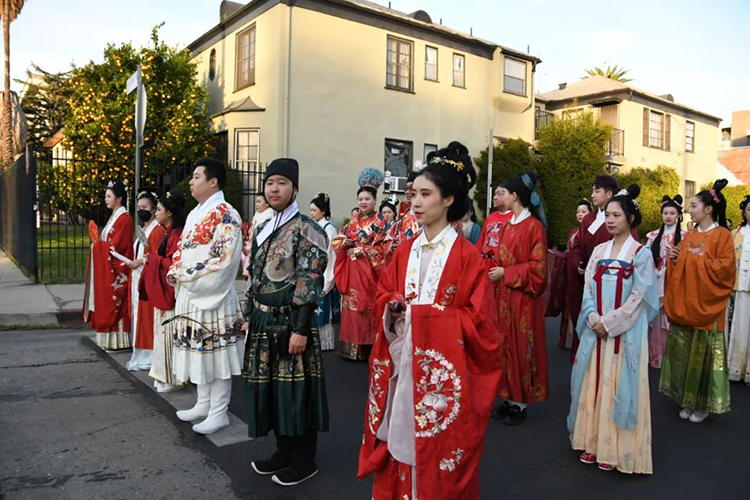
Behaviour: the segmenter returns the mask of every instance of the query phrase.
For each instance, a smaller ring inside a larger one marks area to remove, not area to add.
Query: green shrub
[[[679,192],[680,180],[676,171],[672,168],[664,166],[659,166],[653,170],[641,167],[637,167],[624,174],[615,176],[623,189],[634,183],[640,186],[641,192],[637,200],[640,206],[643,219],[638,231],[641,237],[645,237],[647,233],[660,227],[662,223],[661,212],[661,202],[664,195],[674,196]]]
[[[723,189],[721,193],[725,196],[727,203],[727,217],[733,221],[733,228],[738,228],[742,221],[742,215],[739,207],[740,203],[746,195],[750,194],[750,187],[745,185],[738,185],[734,186],[728,186]],[[713,182],[710,182],[700,187],[701,190],[712,189]],[[686,207],[689,206],[690,200],[686,200]],[[685,216],[688,221],[690,216]]]
[[[503,181],[534,169],[536,162],[536,156],[530,149],[530,144],[520,139],[512,139],[505,144],[494,148],[492,170],[492,185],[494,189]],[[477,216],[486,218],[487,195],[488,151],[486,147],[474,161],[478,174],[477,182],[475,188],[474,198]]]
[[[225,200],[239,212],[240,216],[244,218],[248,214],[243,214],[243,196],[241,180],[235,170],[227,167],[227,177],[225,186],[223,190],[224,192]],[[186,213],[188,213],[197,206],[197,202],[190,193],[189,182],[192,175],[188,175],[179,183],[178,188],[186,198]]]

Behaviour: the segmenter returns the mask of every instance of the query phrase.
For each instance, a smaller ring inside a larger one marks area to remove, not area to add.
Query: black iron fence
[[[48,283],[74,283],[83,281],[90,244],[87,224],[92,220],[100,227],[105,224],[110,214],[103,201],[108,181],[122,179],[126,172],[131,171],[132,158],[102,161],[77,159],[70,157],[55,157],[46,151],[35,155],[39,166],[37,174],[37,191],[38,207],[36,228],[37,240],[35,245],[39,280]],[[228,201],[237,209],[246,221],[253,216],[255,196],[263,190],[261,184],[264,167],[256,163],[242,162],[230,167],[227,183],[224,190]],[[188,183],[193,171],[193,161],[177,162],[151,162],[142,167],[140,187],[162,191],[169,188],[179,187],[189,200],[188,209],[195,205],[190,196]],[[129,211],[133,214],[135,208],[132,179],[128,189]]]
[[[23,155],[9,168],[0,172],[0,246],[25,269],[29,275],[37,279],[37,264],[35,220],[35,190],[36,166],[33,156]]]

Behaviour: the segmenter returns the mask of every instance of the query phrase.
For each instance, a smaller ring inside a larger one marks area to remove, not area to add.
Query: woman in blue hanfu
[[[596,247],[586,269],[584,295],[576,331],[583,332],[571,375],[571,406],[567,421],[572,448],[581,451],[580,461],[586,464],[597,464],[601,470],[609,471],[615,468],[624,473],[652,474],[650,402],[648,379],[648,325],[659,310],[657,275],[650,249],[632,238],[631,230],[639,224],[642,217],[636,200],[641,188],[635,184],[613,197],[606,207],[606,225],[613,239]]]

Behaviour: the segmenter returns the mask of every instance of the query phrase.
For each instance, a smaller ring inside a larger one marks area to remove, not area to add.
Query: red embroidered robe
[[[86,270],[90,269],[93,261],[94,285],[94,311],[89,315],[87,301],[89,296],[86,289],[84,305],[84,320],[89,322],[92,329],[102,333],[118,331],[118,321],[123,320],[123,331],[130,332],[130,322],[129,281],[130,271],[128,265],[110,254],[111,249],[125,257],[132,260],[133,256],[133,238],[134,228],[132,219],[128,213],[124,213],[117,218],[106,236],[105,240],[94,241],[91,248]],[[86,281],[88,288],[89,278],[87,274]]]
[[[423,420],[415,419],[416,482],[418,499],[479,499],[479,465],[484,443],[484,434],[501,373],[501,349],[496,316],[492,314],[492,293],[481,256],[467,239],[458,237],[454,243],[441,276],[433,305],[411,305],[411,313],[415,412]],[[392,264],[383,275],[379,283],[375,309],[379,318],[378,333],[370,358],[369,390],[363,442],[360,450],[358,479],[375,474],[373,496],[376,500],[398,498],[412,498],[411,467],[396,461],[391,457],[386,443],[376,438],[386,408],[388,388],[392,370],[389,344],[383,332],[383,313],[388,302],[404,295],[409,257],[414,239],[397,248]],[[418,410],[430,399],[440,399],[447,403],[444,407],[423,414]]]
[[[506,359],[507,375],[501,383],[500,392],[501,397],[517,402],[530,403],[544,401],[548,395],[548,381],[546,336],[543,293],[547,282],[547,241],[545,229],[541,222],[531,215],[517,224],[503,224],[498,234],[499,244],[493,266],[505,268],[503,280],[495,282],[495,297],[497,305],[501,339],[507,342]]]
[[[165,255],[161,256],[158,252],[159,246],[153,248],[150,253],[148,261],[145,265],[142,273],[139,288],[139,294],[146,297],[154,307],[162,311],[172,310],[175,306],[175,288],[167,282],[167,274],[172,263],[172,257],[177,250],[183,227],[169,227],[166,232],[167,243]]]
[[[496,253],[499,242],[498,235],[500,227],[504,223],[510,221],[513,212],[509,211],[502,213],[495,211],[488,216],[485,222],[481,233],[476,245],[485,261],[487,269],[493,267],[492,260]]]
[[[147,296],[140,294],[140,289],[138,295],[137,330],[135,337],[134,347],[140,349],[153,350],[154,326],[154,306],[149,301]],[[155,225],[148,236],[148,246],[143,252],[144,259],[149,254],[155,254],[165,234],[164,228],[154,221]],[[142,281],[142,274],[143,270],[141,270],[141,277],[136,285],[140,286],[140,281]],[[134,290],[130,286],[129,291]]]
[[[375,339],[375,329],[373,311],[377,282],[384,268],[387,251],[389,224],[381,215],[374,213],[368,216],[355,215],[332,242],[336,255],[334,276],[337,288],[342,296],[340,340],[357,345],[371,345]],[[349,248],[359,248],[359,254],[353,259],[346,254]],[[348,247],[343,244],[347,239],[355,242],[353,247]]]

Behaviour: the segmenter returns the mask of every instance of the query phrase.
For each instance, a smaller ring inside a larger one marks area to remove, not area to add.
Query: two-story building
[[[750,185],[750,110],[737,110],[732,113],[732,121],[730,125],[722,129],[722,135],[718,153],[718,160],[720,164],[720,168],[726,169],[728,178],[730,174],[736,178],[738,184]]]
[[[198,66],[198,81],[207,85],[210,96],[209,112],[222,154],[236,168],[249,171],[278,157],[294,157],[301,163],[299,200],[303,210],[318,191],[327,191],[331,197],[335,219],[344,218],[355,204],[358,174],[364,167],[377,167],[403,178],[431,152],[455,139],[465,144],[473,155],[488,146],[490,129],[496,140],[520,137],[532,143],[534,136],[534,74],[539,58],[451,29],[421,10],[409,15],[365,0],[253,0],[245,5],[224,1],[221,5],[220,22],[188,46]],[[403,180],[392,183],[402,188]]]
[[[717,142],[720,118],[676,102],[671,95],[654,95],[627,84],[599,76],[593,76],[570,84],[560,84],[558,89],[544,93],[536,99],[537,123],[541,125],[551,117],[563,117],[583,109],[592,110],[600,119],[613,126],[613,135],[609,142],[606,159],[608,169],[613,172],[625,172],[634,167],[654,168],[660,165],[675,168],[681,180],[683,193],[688,200],[698,191],[700,186],[715,179],[717,175]]]

